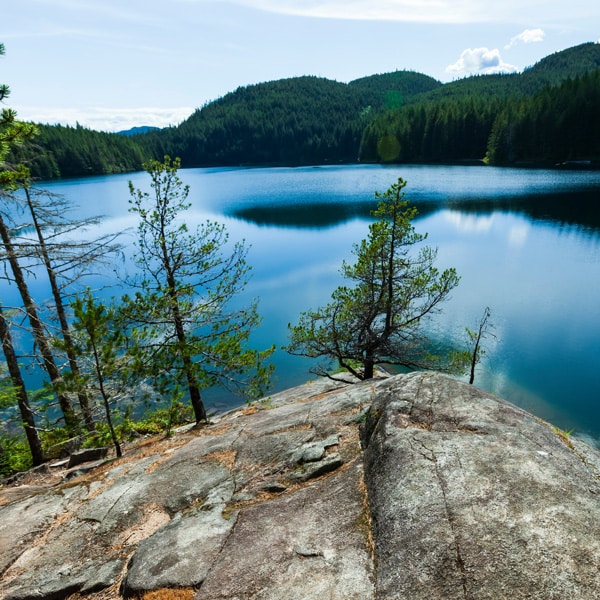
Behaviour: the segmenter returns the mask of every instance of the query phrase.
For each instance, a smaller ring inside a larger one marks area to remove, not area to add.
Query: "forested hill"
[[[442,85],[438,81],[421,74],[404,71],[381,75],[375,75],[346,84],[322,78],[306,76],[242,87],[197,111],[186,121],[176,128],[148,135],[147,139],[155,155],[169,154],[179,156],[186,166],[211,165],[264,164],[300,164],[356,161],[363,130],[371,115],[388,108],[395,108],[417,95],[425,93]]]
[[[31,162],[34,174],[43,178],[122,172],[139,169],[143,160],[151,157],[160,159],[166,154],[181,157],[183,166],[287,164],[318,164],[356,162],[448,162],[485,159],[492,164],[552,164],[570,161],[586,161],[597,167],[600,155],[600,43],[587,43],[553,54],[519,74],[475,76],[443,84],[423,74],[405,71],[374,75],[345,83],[309,76],[286,79],[242,87],[202,107],[179,126],[128,136],[95,132],[82,128],[43,126],[35,149],[29,149],[13,159],[31,160],[43,150],[43,156]]]
[[[429,94],[427,100],[435,101],[447,98],[474,95],[481,97],[494,97],[501,99],[510,97],[529,96],[539,92],[548,86],[554,87],[571,78],[578,78],[590,72],[600,68],[600,44],[594,43],[587,43],[555,53],[544,58],[534,65],[525,69],[522,73],[487,75],[479,75],[463,78],[440,86]]]
[[[600,43],[588,43],[551,55],[520,74],[469,77],[443,86],[420,98],[415,103],[381,114],[367,125],[363,134],[359,158],[366,162],[448,162],[484,159],[491,164],[508,164],[551,165],[568,162],[590,162],[597,167],[600,157]]]

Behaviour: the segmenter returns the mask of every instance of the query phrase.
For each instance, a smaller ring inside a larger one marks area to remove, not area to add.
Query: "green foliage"
[[[40,430],[40,437],[44,451],[45,460],[54,460],[62,457],[66,445],[73,439],[65,427],[48,427]]]
[[[135,431],[140,434],[163,433],[169,436],[173,427],[193,422],[194,418],[192,407],[188,404],[175,400],[167,407],[152,411],[143,419],[135,423]]]
[[[44,457],[35,423],[35,419],[29,400],[17,356],[14,348],[10,324],[0,302],[0,336],[3,352],[11,382],[11,393],[17,402],[31,457],[32,464],[38,465],[42,463]],[[17,121],[15,112],[5,107],[0,114],[0,179],[1,193],[6,188],[10,189],[18,177],[27,172],[26,168],[18,168],[16,175],[14,167],[6,162],[7,156],[11,150],[18,147],[37,134],[35,126]],[[3,257],[10,265],[10,270],[17,283],[22,297],[25,302],[25,295],[23,291],[24,284],[23,280],[18,278],[22,273],[14,248],[11,244],[10,231],[6,224],[4,216],[0,213],[0,234],[3,246]],[[9,94],[8,85],[0,84],[0,101],[4,100]],[[0,56],[5,53],[4,45],[0,43]],[[29,316],[31,311],[26,307]]]
[[[18,472],[22,472],[31,469],[33,465],[31,452],[29,446],[24,436],[14,437],[0,436],[0,477],[6,477]]]
[[[3,376],[0,380],[0,411],[8,408],[13,407],[17,404],[17,388],[11,384],[10,379]]]
[[[169,406],[148,411],[142,419],[134,419],[128,410],[122,411],[117,408],[112,410],[112,420],[114,424],[114,432],[119,442],[132,441],[142,436],[163,434],[167,437],[171,435],[173,427],[193,422],[193,412],[190,406],[174,399]],[[113,443],[112,434],[108,423],[98,423],[94,434],[87,436],[83,443],[83,447],[100,447]]]
[[[111,433],[111,438],[118,457],[121,455],[120,445],[112,423],[111,406],[118,402],[126,393],[131,392],[133,379],[127,354],[124,350],[125,339],[116,315],[116,309],[99,302],[88,288],[84,295],[76,297],[72,304],[73,316],[71,348],[78,362],[79,367],[76,373],[69,371],[64,376],[65,387],[71,391],[82,392],[88,397],[98,397],[102,400],[106,422]],[[65,345],[61,341],[57,345]]]
[[[149,411],[142,419],[133,419],[128,411],[122,411],[116,407],[112,412],[112,419],[115,425],[114,432],[119,443],[130,441],[149,435],[170,435],[174,427],[193,422],[193,413],[190,406],[174,400],[170,406]],[[19,472],[27,471],[33,467],[30,451],[26,440],[23,435],[16,436],[0,435],[0,477],[6,477]],[[60,458],[70,438],[65,428],[52,428],[44,430],[40,433],[46,459],[51,460]],[[103,447],[113,443],[112,432],[107,422],[98,422],[94,433],[85,435],[81,447],[86,448]]]
[[[35,146],[23,146],[13,151],[10,161],[27,163],[30,167],[33,176],[42,179],[49,179],[61,177],[75,177],[122,173],[141,170],[146,154],[146,149],[133,138],[112,133],[103,133],[79,126],[74,127],[57,125],[39,125]]]
[[[154,142],[153,155],[159,150],[168,154],[180,156],[186,166],[256,164],[304,164],[336,162],[352,162],[356,160],[367,107],[372,111],[380,111],[390,102],[398,103],[399,98],[411,97],[441,84],[423,75],[407,72],[397,72],[390,74],[373,76],[345,84],[317,77],[300,77],[242,87],[197,111],[179,127],[149,134],[145,139]]]
[[[247,347],[250,334],[260,321],[255,300],[246,308],[231,308],[232,302],[246,284],[250,269],[246,262],[247,250],[242,242],[230,244],[225,227],[219,223],[207,221],[191,232],[185,219],[189,189],[178,176],[179,162],[166,156],[164,162],[150,161],[144,166],[151,177],[152,194],[136,189],[130,184],[131,211],[139,217],[137,250],[135,260],[139,268],[139,279],[131,284],[140,290],[132,297],[123,297],[124,314],[129,323],[129,343],[137,372],[145,375],[159,393],[175,396],[187,391],[197,422],[207,420],[200,392],[204,388],[219,384],[253,399],[263,394],[270,381],[271,368],[264,363],[273,350],[257,351]]]
[[[34,137],[37,133],[37,128],[32,124],[18,121],[16,112],[9,108],[3,108],[0,112],[0,170],[5,171],[7,166],[5,161],[11,150],[15,149]],[[5,84],[0,84],[0,103],[10,96],[9,86]],[[0,43],[0,56],[5,55],[5,48],[4,44]]]
[[[433,366],[428,348],[429,344],[422,327],[425,320],[439,311],[439,306],[460,280],[453,268],[440,273],[434,266],[436,250],[426,245],[413,255],[412,248],[425,240],[426,234],[417,233],[412,223],[417,211],[404,198],[405,181],[400,179],[383,194],[376,193],[379,203],[372,215],[378,219],[369,226],[369,237],[354,246],[355,264],[343,263],[341,272],[353,285],[339,287],[332,292],[332,303],[316,311],[309,311],[301,314],[298,325],[290,327],[290,343],[287,348],[290,353],[315,358],[323,357],[336,360],[340,366],[360,379],[373,378],[375,365],[388,364],[425,368]],[[329,365],[316,367],[318,372],[325,375]]]
[[[551,426],[556,434],[566,446],[573,450],[576,449],[575,448],[571,439],[572,434],[574,430],[573,429],[566,431],[556,426]]]
[[[17,120],[15,111],[8,108],[3,108],[0,112],[0,169],[4,170],[6,167],[5,161],[11,150],[21,145],[35,136],[37,132],[37,128],[32,124],[21,122]],[[0,84],[0,103],[10,96],[9,86],[5,84]],[[0,43],[0,57],[5,54],[5,47],[3,43]]]
[[[396,71],[391,73],[372,75],[352,81],[347,85],[353,92],[361,94],[361,104],[365,106],[369,105],[378,111],[383,109],[398,108],[405,103],[442,87],[441,83],[431,77],[411,71]]]
[[[36,145],[45,150],[41,155],[26,147],[13,157],[15,162],[27,160],[35,176],[45,179],[65,177],[117,173],[140,169],[144,157],[180,156],[186,166],[256,164],[299,164],[356,161],[366,114],[372,115],[386,108],[395,107],[417,95],[442,85],[428,76],[412,72],[399,71],[394,73],[370,76],[346,84],[315,77],[299,77],[243,87],[201,108],[179,126],[132,136],[95,132],[79,126],[71,127],[41,125]]]
[[[583,76],[600,68],[600,45],[596,42],[588,42],[552,54],[544,58],[532,67],[524,71],[523,76],[524,81],[529,83],[529,92],[536,92],[549,85],[556,86],[569,79]],[[534,89],[531,88],[531,82],[534,82]]]
[[[557,163],[584,159],[593,160],[600,160],[600,115],[598,109],[600,102],[600,69],[573,79],[568,79],[556,87],[548,86],[533,96],[507,103],[496,117],[487,146],[487,160],[492,164],[506,164],[522,162],[534,162]]]
[[[504,103],[499,99],[487,99],[470,95],[465,97],[412,104],[400,110],[386,113],[367,126],[364,132],[359,155],[361,160],[371,162],[425,162],[471,160],[481,159],[485,154],[488,137],[496,115]]]
[[[358,158],[366,162],[403,162],[484,161],[490,164],[510,164],[524,161],[548,164],[571,160],[600,158],[598,100],[600,93],[600,44],[585,44],[548,57],[522,74],[474,76],[441,86],[403,106],[380,115],[365,126]]]

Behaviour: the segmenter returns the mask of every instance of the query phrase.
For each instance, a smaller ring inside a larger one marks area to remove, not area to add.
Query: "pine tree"
[[[76,372],[71,371],[65,375],[65,386],[78,393],[91,397],[99,396],[101,398],[105,417],[116,453],[119,458],[122,454],[120,445],[115,429],[110,409],[122,398],[124,393],[131,392],[131,387],[128,382],[130,372],[127,367],[127,356],[124,352],[124,334],[116,324],[115,309],[96,301],[89,288],[82,297],[78,296],[72,304],[74,317],[73,324],[74,333],[69,342],[70,349],[77,359],[78,368]],[[63,340],[62,345],[67,345]]]
[[[373,214],[378,220],[370,225],[368,238],[354,247],[355,264],[343,263],[341,271],[344,277],[352,282],[352,286],[339,286],[332,294],[332,302],[319,310],[302,313],[298,324],[290,327],[290,343],[287,348],[290,353],[313,358],[327,358],[329,363],[316,367],[316,372],[326,374],[332,360],[361,380],[373,378],[377,364],[389,364],[425,368],[433,364],[428,355],[428,341],[422,329],[423,321],[440,310],[440,305],[459,282],[455,269],[447,269],[441,273],[434,267],[437,251],[429,246],[422,247],[415,255],[411,254],[412,248],[426,239],[426,234],[417,233],[412,223],[417,213],[404,198],[405,181],[400,179],[383,194],[376,193],[379,203]]]
[[[136,261],[140,269],[139,290],[133,298],[124,297],[125,309],[130,320],[133,342],[139,349],[139,369],[145,371],[161,393],[174,393],[179,389],[187,389],[197,423],[208,420],[201,394],[202,389],[219,384],[250,397],[259,396],[268,385],[271,368],[264,363],[273,350],[257,351],[246,347],[250,334],[260,321],[255,300],[247,308],[235,309],[230,307],[231,301],[243,290],[249,275],[249,267],[246,261],[247,250],[243,243],[229,244],[227,232],[222,224],[208,221],[191,233],[185,220],[189,190],[178,176],[180,161],[165,156],[164,162],[150,161],[144,165],[151,178],[152,193],[144,192],[131,186],[131,211],[139,217]]]
[[[3,350],[9,373],[18,403],[34,465],[42,464],[44,458],[42,448],[28,396],[13,343],[10,327],[0,303],[0,336]],[[16,112],[5,108],[0,112],[0,175],[4,176],[7,166],[5,162],[6,157],[12,147],[23,143],[35,135],[36,127],[16,121]],[[9,87],[5,84],[0,84],[0,103],[9,96]],[[4,55],[5,51],[4,45],[0,42],[0,56]]]

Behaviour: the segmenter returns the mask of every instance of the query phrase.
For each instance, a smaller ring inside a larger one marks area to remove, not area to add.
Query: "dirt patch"
[[[163,508],[155,505],[144,507],[144,515],[140,523],[122,533],[120,545],[136,545],[143,540],[149,537],[161,527],[171,520],[169,513]]]
[[[209,460],[215,460],[219,462],[224,466],[230,471],[233,469],[237,455],[237,452],[233,450],[227,450],[221,451],[214,452],[205,456],[204,459]]]

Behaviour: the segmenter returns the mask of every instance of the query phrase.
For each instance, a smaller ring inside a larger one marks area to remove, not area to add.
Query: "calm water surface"
[[[438,267],[455,266],[462,279],[435,325],[437,334],[463,341],[465,325],[475,328],[485,307],[491,307],[495,338],[486,342],[487,353],[479,366],[475,383],[556,424],[584,436],[600,439],[600,198],[600,173],[504,169],[484,167],[345,166],[333,167],[252,169],[192,169],[179,171],[183,180],[191,186],[188,222],[200,222],[208,218],[225,222],[232,240],[245,239],[251,247],[249,258],[254,273],[247,290],[248,297],[259,297],[263,324],[254,337],[255,345],[286,344],[288,322],[296,322],[299,312],[327,303],[333,288],[341,282],[338,271],[343,259],[350,259],[352,244],[367,236],[370,210],[375,207],[374,190],[384,191],[401,176],[407,181],[406,194],[419,207],[418,231],[429,233],[428,244],[438,247]],[[104,231],[124,231],[136,225],[128,210],[128,180],[138,187],[147,187],[149,177],[143,173],[50,183],[42,187],[72,199],[84,214],[105,214]],[[274,356],[276,370],[275,391],[309,380],[309,362],[278,350]],[[240,402],[211,391],[206,400],[212,408],[223,409]],[[124,239],[134,239],[131,232]]]

